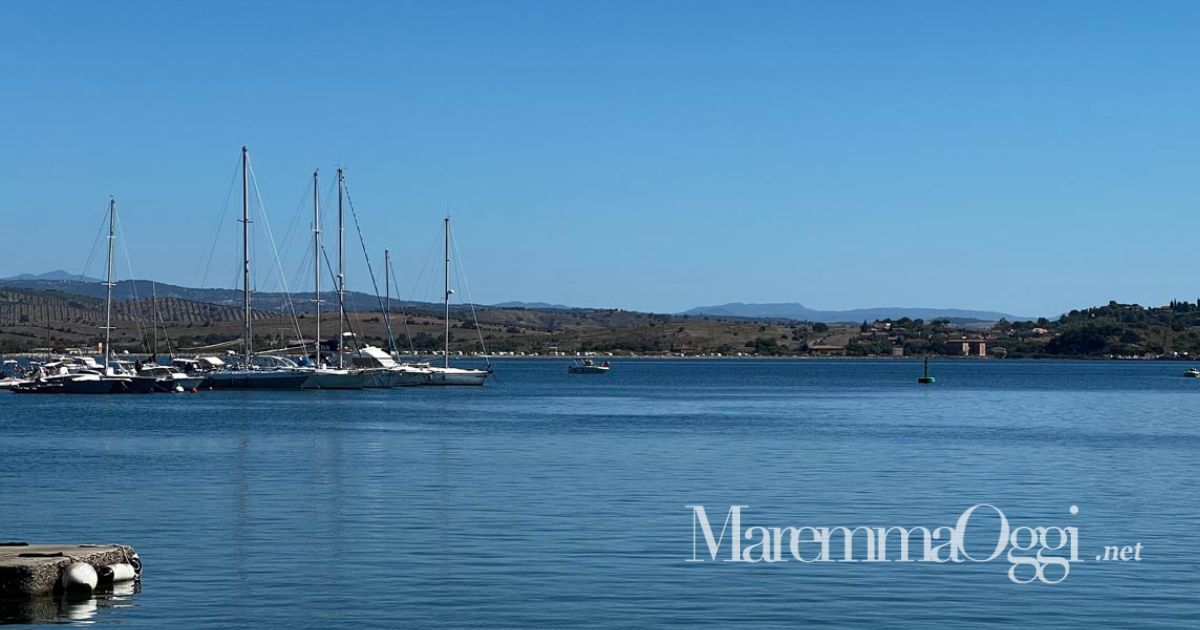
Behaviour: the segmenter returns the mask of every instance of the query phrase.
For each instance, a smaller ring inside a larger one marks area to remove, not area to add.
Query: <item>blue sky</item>
[[[343,164],[372,255],[390,246],[406,297],[433,299],[430,253],[447,210],[456,218],[457,240],[475,301],[525,300],[664,311],[726,301],[797,302],[828,309],[887,305],[986,308],[1034,316],[1115,300],[1154,304],[1200,295],[1196,279],[1200,152],[1200,5],[1187,2],[1076,2],[685,2],[7,3],[0,11],[0,226],[0,275],[84,266],[109,194],[117,196],[134,274],[180,284],[234,286],[239,226],[221,213],[241,144],[248,144],[270,220],[279,240],[293,226],[282,264],[290,281],[308,281],[301,271],[310,210],[304,197],[315,167],[330,184],[336,165]],[[357,243],[351,239],[350,283],[370,287]],[[259,232],[259,288],[271,286],[269,255]],[[203,276],[215,232],[219,233],[212,272]]]

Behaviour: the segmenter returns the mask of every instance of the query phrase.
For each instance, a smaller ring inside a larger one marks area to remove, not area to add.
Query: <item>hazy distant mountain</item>
[[[21,281],[32,280],[55,281],[80,281],[90,283],[98,283],[103,282],[102,280],[71,273],[61,269],[39,274],[33,274],[25,273],[5,278],[0,278],[0,281]]]
[[[960,309],[890,307],[868,308],[834,311],[812,309],[798,303],[773,303],[763,304],[729,303],[721,305],[699,307],[688,310],[683,314],[694,315],[764,319],[790,319],[806,321],[832,323],[850,323],[883,319],[898,319],[903,317],[928,320],[939,318],[948,318],[955,321],[994,321],[1004,318],[1010,321],[1027,320],[1031,318],[997,312]]]
[[[514,308],[537,309],[569,310],[575,308],[559,304],[554,304],[542,302],[532,302],[510,301],[490,305],[494,308]]]

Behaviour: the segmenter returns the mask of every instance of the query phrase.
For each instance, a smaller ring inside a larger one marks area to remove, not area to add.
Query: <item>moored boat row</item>
[[[301,364],[288,357],[271,355],[256,355],[249,367],[227,364],[218,357],[176,358],[171,365],[137,363],[132,366],[127,362],[111,360],[108,369],[92,357],[64,357],[23,367],[15,361],[5,361],[6,375],[0,379],[0,388],[19,393],[106,394],[129,393],[164,393],[208,390],[352,390],[426,386],[460,386],[483,385],[489,372],[485,370],[435,366],[425,363],[401,363],[381,349],[368,346],[348,357],[353,367],[319,369]]]
[[[483,386],[491,372],[490,361],[486,370],[450,366],[450,250],[450,218],[444,220],[444,286],[445,326],[444,359],[439,366],[428,363],[401,363],[389,325],[388,336],[390,351],[367,345],[346,349],[346,340],[356,341],[353,329],[346,331],[343,199],[347,197],[342,169],[337,169],[337,270],[329,269],[337,281],[338,338],[323,344],[321,332],[321,260],[327,260],[322,244],[318,173],[313,172],[313,253],[315,336],[311,342],[301,339],[299,348],[255,354],[254,341],[250,247],[250,168],[247,147],[242,147],[240,159],[242,204],[242,336],[240,353],[231,363],[216,357],[174,358],[171,365],[160,365],[153,357],[157,357],[157,328],[152,358],[147,364],[115,361],[111,348],[112,332],[114,245],[116,237],[116,201],[109,199],[105,326],[101,361],[77,357],[52,360],[0,379],[0,387],[23,393],[81,393],[97,394],[195,391],[199,389],[280,390],[346,390],[419,386]],[[387,321],[389,300],[382,303]],[[296,358],[275,353],[291,351]]]

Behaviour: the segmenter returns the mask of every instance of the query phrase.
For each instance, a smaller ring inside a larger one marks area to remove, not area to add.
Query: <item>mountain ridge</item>
[[[907,317],[928,320],[945,318],[955,321],[997,321],[1001,319],[1012,321],[1022,321],[1037,319],[993,311],[968,309],[919,307],[876,307],[840,310],[822,310],[809,308],[799,303],[746,303],[734,302],[718,305],[695,307],[681,314],[693,316],[730,317],[769,319],[786,319],[827,323],[850,323]]]

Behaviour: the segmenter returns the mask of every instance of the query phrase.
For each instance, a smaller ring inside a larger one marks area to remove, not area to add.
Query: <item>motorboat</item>
[[[611,367],[608,361],[606,360],[598,364],[591,359],[584,360],[575,362],[568,366],[567,372],[570,374],[605,374],[609,372]]]
[[[100,365],[92,357],[72,357],[49,362],[37,367],[28,381],[15,387],[11,390],[20,393],[47,393],[102,394],[126,393],[135,391],[134,380],[132,376],[120,372],[112,367],[106,368]]]
[[[29,382],[29,380],[24,378],[25,370],[16,360],[5,360],[0,371],[0,389],[11,389]]]
[[[113,373],[97,373],[88,371],[80,373],[73,377],[63,380],[61,386],[61,392],[69,394],[103,394],[130,393],[135,391],[134,377],[126,375],[120,375]],[[141,390],[146,386],[142,385],[136,388]]]
[[[137,378],[140,380],[150,378],[153,382],[153,390],[160,392],[169,392],[190,391],[198,388],[206,378],[202,375],[189,375],[173,365],[147,364],[137,370]]]
[[[1192,378],[1196,378],[1200,377],[1200,369],[1194,368],[1194,367],[1186,370],[1183,375],[1185,377]]]

